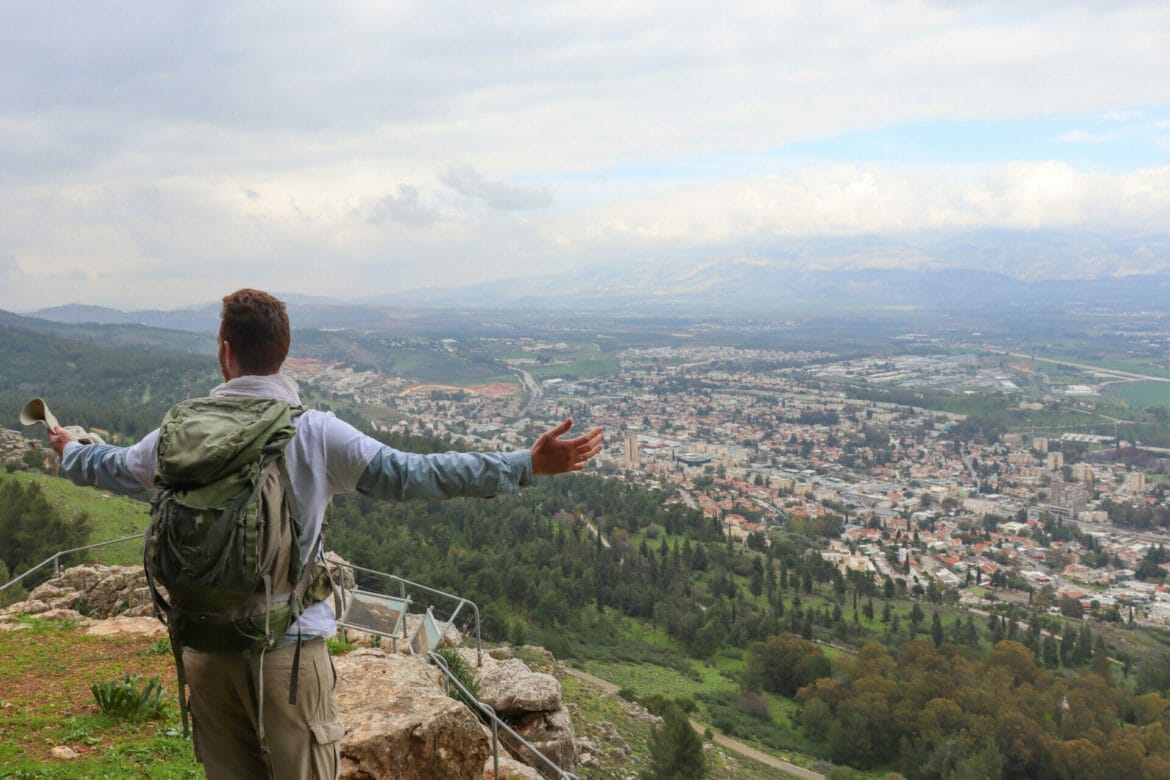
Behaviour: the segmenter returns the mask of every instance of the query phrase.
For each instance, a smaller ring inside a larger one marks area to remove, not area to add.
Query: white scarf
[[[248,375],[237,377],[219,385],[210,391],[210,396],[234,396],[272,398],[287,401],[292,407],[301,405],[298,385],[293,379],[281,374],[272,375]]]

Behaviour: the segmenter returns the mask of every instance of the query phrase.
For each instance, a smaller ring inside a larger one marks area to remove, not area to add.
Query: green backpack
[[[327,599],[333,591],[328,572],[320,562],[320,538],[307,566],[303,564],[299,545],[302,529],[285,462],[284,449],[296,432],[291,419],[302,411],[276,399],[237,397],[207,397],[180,402],[167,413],[160,429],[155,493],[144,551],[144,565],[158,616],[167,624],[177,653],[181,646],[209,652],[273,649],[306,606]]]
[[[155,491],[144,549],[144,567],[157,615],[168,627],[177,670],[180,710],[185,735],[188,727],[183,647],[214,652],[236,651],[259,652],[261,668],[258,699],[260,744],[267,750],[264,726],[263,653],[276,647],[305,607],[335,595],[328,569],[320,562],[324,527],[306,567],[300,553],[301,524],[283,453],[296,431],[291,420],[302,411],[281,400],[239,397],[210,397],[183,401],[167,411],[160,429]],[[301,644],[298,637],[289,689],[289,703],[295,705]]]

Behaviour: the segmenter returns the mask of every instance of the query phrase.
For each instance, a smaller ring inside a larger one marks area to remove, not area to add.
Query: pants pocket
[[[315,780],[334,780],[340,775],[340,742],[345,730],[337,720],[333,720],[310,725],[313,744],[311,750],[311,777]]]
[[[333,721],[311,725],[310,728],[315,744],[320,745],[327,745],[339,741],[345,732],[344,728],[339,721]]]

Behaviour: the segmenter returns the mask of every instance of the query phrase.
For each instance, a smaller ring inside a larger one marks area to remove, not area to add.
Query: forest
[[[24,572],[59,551],[73,548],[88,543],[91,528],[88,517],[84,514],[69,518],[65,517],[49,503],[36,481],[24,486],[13,480],[4,480],[0,485],[0,585],[7,583],[11,577]],[[0,605],[12,598],[12,594],[0,594]],[[24,593],[18,589],[13,593]]]
[[[1015,608],[983,619],[948,605],[947,594],[937,586],[910,592],[905,583],[840,573],[812,552],[817,540],[782,531],[752,546],[728,543],[718,526],[677,504],[664,506],[664,495],[585,475],[540,481],[517,496],[433,503],[377,504],[357,496],[338,499],[330,535],[332,548],[359,565],[396,574],[476,600],[483,611],[485,639],[544,645],[561,658],[625,660],[695,675],[695,662],[719,656],[744,658],[736,697],[713,691],[677,704],[691,710],[701,706],[717,729],[778,748],[797,749],[857,768],[890,767],[910,778],[1021,778],[1106,777],[1105,768],[1123,766],[1137,777],[1163,777],[1170,769],[1170,706],[1163,660],[1120,658],[1089,625]],[[786,727],[771,716],[767,694],[797,702],[797,719]],[[651,625],[671,638],[671,647],[648,641],[633,625]]]
[[[0,365],[5,366],[0,376],[0,409],[10,410],[5,425],[17,426],[17,412],[30,397],[44,397],[62,425],[79,425],[111,432],[123,441],[136,439],[153,429],[169,407],[182,398],[201,395],[220,381],[214,358],[209,355],[186,355],[169,352],[155,353],[140,349],[117,349],[80,338],[65,339],[48,334],[0,324]]]

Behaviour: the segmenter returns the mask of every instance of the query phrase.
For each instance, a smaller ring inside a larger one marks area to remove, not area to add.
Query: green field
[[[1118,401],[1131,408],[1144,409],[1154,406],[1170,407],[1170,383],[1154,382],[1135,382],[1129,383],[1110,385],[1105,392],[1108,398]]]
[[[606,354],[581,355],[568,363],[530,366],[525,368],[534,376],[541,378],[562,377],[578,379],[590,379],[609,375],[615,373],[619,367],[616,357]]]

